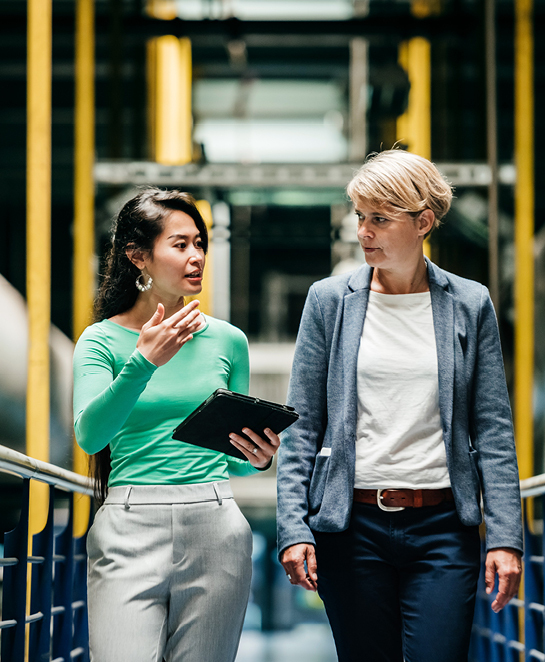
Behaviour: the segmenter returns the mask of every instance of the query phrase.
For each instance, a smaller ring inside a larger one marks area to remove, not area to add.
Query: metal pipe
[[[149,110],[152,115],[152,156],[157,162],[167,165],[184,164],[192,161],[192,113],[191,90],[192,70],[191,43],[189,39],[166,35],[153,40],[148,47]]]
[[[95,283],[94,187],[95,113],[94,64],[95,38],[94,31],[94,0],[77,0],[76,8],[75,63],[75,141],[74,214],[73,335],[75,342],[91,321]],[[87,499],[77,499],[75,503],[74,518],[74,534],[77,538],[86,531],[88,524],[89,504]],[[87,475],[88,469],[88,457],[74,441],[73,448],[73,468],[78,474]]]
[[[94,255],[95,249],[94,226],[94,181],[93,177],[95,136],[94,81],[94,0],[77,0],[76,10],[75,105],[75,165],[74,188],[74,278],[73,301],[73,336],[76,341],[91,319],[94,291]]]
[[[367,154],[367,110],[368,76],[368,44],[365,39],[357,37],[352,39],[350,43],[349,96],[349,161],[354,162],[363,162]]]
[[[487,128],[487,161],[490,171],[490,182],[488,188],[489,269],[489,287],[492,300],[499,318],[500,312],[500,298],[499,275],[498,188],[499,183],[497,147],[497,105],[496,82],[496,39],[495,16],[495,0],[485,0],[485,45],[486,77],[486,106]]]
[[[534,132],[534,122],[532,0],[516,0],[515,5],[515,159],[517,175],[515,187],[515,262],[516,266],[515,287],[515,427],[520,474],[523,479],[532,475],[534,458],[533,421],[534,339]]]
[[[45,461],[49,459],[50,370],[49,357],[51,267],[51,76],[52,40],[52,0],[28,0],[27,49],[27,167],[26,199],[27,211],[27,269],[28,339],[29,343],[26,418],[26,451],[32,457]],[[31,491],[30,532],[40,531],[46,521],[48,498],[39,488]]]
[[[408,150],[425,158],[431,159],[431,43],[426,39],[418,36],[400,44],[399,51],[399,63],[407,71],[410,84],[408,106],[406,112],[397,119],[397,140],[408,145]],[[427,257],[431,257],[431,245],[427,238],[424,242],[424,252]]]
[[[0,445],[0,470],[25,478],[36,480],[46,484],[88,495],[93,495],[93,487],[90,479],[70,471],[61,468],[46,462],[40,461],[6,447]]]
[[[201,199],[196,202],[196,206],[204,220],[208,231],[209,240],[205,271],[202,290],[199,294],[194,297],[186,297],[188,302],[193,299],[198,299],[200,303],[199,309],[205,314],[211,315],[215,314],[213,303],[214,294],[213,290],[214,278],[214,256],[213,233],[212,228],[213,222],[211,205],[207,200]]]
[[[401,43],[399,51],[399,62],[408,73],[410,84],[409,100],[407,110],[397,121],[397,139],[406,142],[409,150],[427,159],[431,159],[431,46],[429,40],[421,37],[417,37]]]

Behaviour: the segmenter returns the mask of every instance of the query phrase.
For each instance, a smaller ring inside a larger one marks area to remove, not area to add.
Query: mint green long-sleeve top
[[[224,480],[231,474],[243,475],[258,472],[248,462],[172,439],[173,430],[203,401],[219,387],[247,394],[249,385],[249,360],[247,340],[243,332],[226,322],[207,316],[205,326],[165,365],[158,367],[148,361],[136,348],[138,333],[107,320],[92,325],[84,331],[77,343],[74,355],[74,423],[77,442],[86,453],[93,454],[110,445],[112,468],[108,486],[154,484],[186,484]]]

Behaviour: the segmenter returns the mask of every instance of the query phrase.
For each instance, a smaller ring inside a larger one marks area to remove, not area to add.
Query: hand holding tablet
[[[268,439],[264,431],[266,427],[277,434],[297,420],[299,416],[292,407],[267,401],[222,389],[218,389],[193,411],[174,431],[173,438],[183,442],[189,443],[227,454],[240,459],[249,460],[230,441],[229,434],[234,433],[252,442],[251,437],[243,433],[243,429],[248,428],[264,439]]]

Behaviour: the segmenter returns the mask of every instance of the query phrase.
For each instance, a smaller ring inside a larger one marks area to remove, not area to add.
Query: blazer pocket
[[[319,453],[316,457],[314,469],[311,480],[309,490],[309,514],[316,514],[320,509],[325,489],[327,478],[330,456]]]

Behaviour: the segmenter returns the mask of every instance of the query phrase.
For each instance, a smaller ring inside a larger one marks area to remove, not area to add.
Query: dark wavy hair
[[[180,211],[191,217],[200,233],[205,254],[208,249],[208,234],[205,222],[196,206],[196,202],[190,194],[176,190],[165,191],[155,188],[146,188],[125,204],[119,213],[113,225],[111,246],[106,257],[106,265],[95,302],[94,321],[98,322],[129,310],[135,304],[138,294],[134,283],[141,272],[126,255],[128,250],[139,250],[152,251],[156,240],[163,230],[165,222],[173,211]],[[100,505],[105,501],[108,489],[107,485],[111,468],[110,459],[110,449],[107,445],[103,450],[90,457],[90,474],[94,481],[95,497]]]

